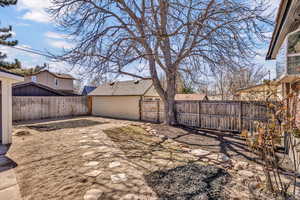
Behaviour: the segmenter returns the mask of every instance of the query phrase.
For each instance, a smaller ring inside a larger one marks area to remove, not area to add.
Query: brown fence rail
[[[265,122],[268,120],[267,107],[265,102],[249,101],[184,101],[176,101],[176,116],[178,124],[183,125],[196,127],[208,129],[213,129],[225,131],[240,131],[244,129],[251,130],[255,128],[254,122],[257,121]],[[142,100],[142,114],[141,119],[145,121],[158,122],[163,122],[164,118],[164,106],[162,102],[158,100]]]
[[[36,96],[15,96],[12,98],[13,106],[12,104],[13,116],[13,121],[24,121],[44,119],[53,118],[58,118],[70,116],[75,116],[86,115],[89,113],[88,104],[88,97],[82,96],[65,97],[63,96],[54,97],[44,96],[40,97]]]

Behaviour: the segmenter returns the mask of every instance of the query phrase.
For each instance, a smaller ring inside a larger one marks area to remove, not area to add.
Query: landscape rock
[[[118,167],[122,164],[121,163],[117,161],[113,162],[112,161],[109,165],[109,168],[113,168]]]
[[[84,157],[86,157],[94,154],[94,151],[91,151],[87,152],[81,155]]]
[[[254,176],[254,173],[250,171],[246,170],[242,170],[238,171],[238,174],[243,177],[249,177],[249,178]]]
[[[85,193],[85,194],[83,199],[86,200],[99,200],[99,199],[102,195],[103,194],[102,190],[98,189],[91,189],[89,190]]]
[[[208,155],[210,152],[205,150],[199,149],[194,149],[190,151],[191,154],[196,156],[200,156],[200,157]]]
[[[247,168],[249,165],[249,163],[244,161],[239,161],[235,163],[234,168],[236,170],[240,170],[247,169]]]
[[[98,165],[100,163],[96,161],[91,161],[86,163],[85,162],[84,166],[89,167],[94,167]]]
[[[120,200],[140,200],[140,197],[134,194],[127,194],[122,197],[121,198]]]
[[[91,171],[85,174],[87,176],[92,177],[96,177],[102,172],[99,170],[95,170]]]
[[[220,154],[215,154],[207,155],[206,157],[212,160],[218,161],[221,162],[225,162],[230,161],[230,158],[226,155],[222,153],[218,153]]]
[[[127,181],[127,177],[126,174],[122,173],[119,174],[111,175],[111,179],[113,183],[118,183]]]

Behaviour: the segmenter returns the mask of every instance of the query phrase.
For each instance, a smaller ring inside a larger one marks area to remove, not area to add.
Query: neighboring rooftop
[[[183,100],[181,101],[188,100],[208,100],[208,98],[206,94],[176,94],[175,99],[176,100],[180,100],[178,101]]]
[[[13,85],[13,89],[22,88],[26,88],[27,86],[31,86],[39,88],[55,95],[60,96],[68,96],[68,95],[62,92],[49,87],[42,84],[37,83],[33,82],[29,82],[23,83],[25,82],[21,83],[23,82],[19,83],[17,83]],[[28,92],[29,91],[25,91],[24,89],[24,92]],[[23,96],[25,95],[21,95],[19,96]],[[28,95],[30,96],[32,95]],[[30,93],[30,90],[29,92]]]
[[[82,93],[82,95],[86,96],[87,95],[97,88],[98,87],[92,86],[84,86]]]
[[[47,72],[51,74],[57,78],[67,79],[71,79],[75,80],[76,79],[72,76],[68,74],[62,73],[58,73],[52,72],[48,70],[43,70],[41,71],[33,74],[31,75],[36,75],[43,72]]]
[[[0,68],[0,72],[6,73],[17,76],[21,77],[25,77],[24,76],[19,74],[8,71]]]
[[[148,79],[141,79],[143,80],[131,81],[124,81],[108,83],[101,85],[94,90],[88,95],[95,96],[141,96],[145,94],[150,88],[152,85],[152,80]]]

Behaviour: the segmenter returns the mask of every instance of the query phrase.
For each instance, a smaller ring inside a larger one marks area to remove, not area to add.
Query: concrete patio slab
[[[15,186],[12,186],[8,188],[1,190],[0,191],[0,199],[7,200],[22,200],[19,190],[19,189],[18,185],[13,185]]]

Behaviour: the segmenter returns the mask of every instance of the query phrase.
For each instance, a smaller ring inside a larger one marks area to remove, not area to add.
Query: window
[[[290,34],[289,33],[288,40],[287,59],[287,73],[290,74],[299,74],[300,72],[300,30],[297,31]]]
[[[55,78],[54,82],[55,80],[55,85],[58,86],[59,84],[59,82],[57,78]]]
[[[283,43],[277,55],[276,63],[276,67],[277,77],[278,78],[285,75],[289,75],[300,74],[300,30],[298,30],[288,34],[285,41]]]
[[[37,77],[35,76],[31,76],[31,81],[33,82],[37,82]]]

